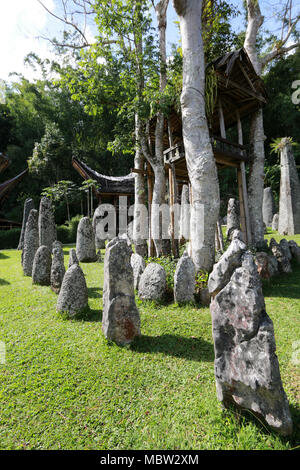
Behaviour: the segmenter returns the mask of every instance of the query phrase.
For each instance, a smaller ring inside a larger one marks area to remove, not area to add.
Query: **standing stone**
[[[280,191],[279,214],[278,232],[283,235],[292,235],[300,233],[300,184],[290,139],[284,138],[281,142],[281,151],[280,162],[281,168]]]
[[[95,237],[93,228],[89,218],[84,216],[80,221],[78,225],[77,231],[76,248],[76,252],[79,262],[93,262],[97,261],[97,257],[95,243]]]
[[[103,210],[100,206],[98,207],[97,207],[94,213],[92,225],[94,230],[95,238],[95,245],[97,250],[105,249],[105,239],[101,238],[100,233],[100,223],[104,215]]]
[[[227,239],[231,240],[231,234],[233,230],[241,228],[240,227],[239,209],[239,205],[238,201],[233,198],[230,198],[228,202],[227,215],[227,228],[226,233]]]
[[[274,214],[272,221],[272,230],[274,231],[278,231],[279,215],[277,212],[276,214]]]
[[[290,273],[293,271],[292,270],[289,258],[285,255],[283,250],[281,246],[272,238],[270,241],[270,247],[272,251],[272,253],[276,258],[278,262],[278,267],[280,272],[285,273]]]
[[[190,209],[189,192],[189,188],[187,184],[184,184],[182,187],[181,197],[180,218],[180,228],[179,239],[180,243],[184,243],[190,239]]]
[[[174,299],[176,303],[194,302],[195,284],[195,267],[191,257],[189,257],[187,252],[185,251],[180,259],[177,264],[175,273],[174,278]]]
[[[64,257],[62,245],[58,242],[53,242],[53,248],[52,253],[53,255],[51,269],[51,274],[50,278],[51,288],[55,293],[59,293],[63,279],[65,274]]]
[[[132,252],[131,246],[125,238],[116,237],[107,244],[104,262],[103,310],[102,330],[106,338],[111,340],[119,344],[126,344],[131,343],[136,336],[140,336],[140,315],[135,303],[133,270],[130,263]]]
[[[153,263],[148,264],[140,279],[138,293],[139,297],[143,300],[151,300],[160,301],[164,298],[166,291],[166,273],[164,267],[156,263],[152,262]]]
[[[215,353],[215,372],[217,396],[224,406],[228,407],[233,404],[242,409],[248,409],[263,419],[275,430],[284,435],[292,434],[292,422],[287,398],[282,385],[276,350],[273,324],[266,312],[265,305],[261,284],[251,252],[246,252],[241,258],[241,265],[235,269],[229,281],[214,298],[210,305],[212,317],[214,345]]]
[[[88,306],[88,292],[84,274],[81,268],[78,264],[74,263],[71,267],[69,267],[65,274],[58,297],[56,308],[56,312],[67,312],[70,317],[74,316]]]
[[[56,240],[57,236],[54,215],[52,208],[51,201],[46,197],[42,197],[41,202],[40,200],[39,217],[38,223],[39,229],[39,245],[47,246],[50,251],[52,251],[52,243]]]
[[[266,225],[267,227],[271,227],[273,218],[275,211],[275,203],[272,190],[271,187],[268,187],[264,189],[263,202],[263,209],[262,207],[263,213],[263,221]]]
[[[74,264],[79,264],[78,257],[77,259],[76,251],[75,249],[71,249],[69,253],[69,261],[68,268]]]
[[[276,258],[272,255],[268,255],[267,253],[263,252],[257,252],[255,256],[255,262],[257,266],[258,273],[261,279],[269,279],[274,276],[278,274],[278,262]]]
[[[146,266],[144,258],[140,255],[134,252],[131,256],[131,265],[133,270],[134,280],[134,289],[137,290],[139,284],[140,278],[145,269]]]
[[[51,267],[52,260],[50,251],[47,246],[43,245],[38,248],[38,249],[35,255],[33,264],[32,273],[32,280],[33,284],[46,285],[50,285]]]
[[[25,230],[27,221],[31,210],[34,209],[34,204],[33,199],[29,198],[27,198],[24,203],[23,216],[22,227],[19,241],[18,248],[16,249],[21,250],[23,249],[24,241]]]
[[[39,246],[39,241],[38,218],[38,210],[32,209],[29,214],[25,229],[23,249],[22,256],[22,261],[23,271],[25,276],[32,276],[32,271],[33,263],[36,252]]]
[[[290,251],[292,255],[292,256],[296,261],[299,265],[300,263],[300,248],[297,243],[293,240],[291,240],[287,243],[289,243]]]
[[[285,257],[290,261],[292,260],[292,254],[291,254],[289,242],[285,239],[281,239],[279,243],[279,245],[283,252]]]

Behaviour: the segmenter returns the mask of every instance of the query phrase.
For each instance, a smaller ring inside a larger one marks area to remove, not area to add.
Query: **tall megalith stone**
[[[36,252],[39,246],[39,241],[38,218],[38,210],[32,209],[29,214],[25,229],[24,237],[24,241],[22,255],[22,262],[23,272],[25,276],[32,276],[32,271],[33,263]]]
[[[300,184],[292,148],[291,142],[289,138],[283,138],[281,142],[280,163],[281,170],[280,189],[279,212],[278,232],[283,235],[292,235],[300,233]]]
[[[29,198],[28,197],[25,201],[23,211],[23,216],[21,232],[18,246],[17,250],[21,250],[23,249],[25,230],[27,221],[31,210],[34,209],[34,204],[33,199]]]
[[[51,288],[55,293],[59,293],[63,280],[65,273],[64,259],[64,255],[62,246],[59,241],[53,243],[52,255],[51,274],[50,278]]]
[[[80,221],[78,225],[77,231],[76,246],[76,252],[79,262],[93,262],[97,261],[97,258],[95,242],[95,237],[93,227],[89,217],[83,217]]]
[[[39,229],[39,246],[47,246],[51,253],[53,242],[56,240],[57,236],[55,221],[54,215],[51,202],[47,197],[42,197],[40,202],[38,223]]]
[[[275,211],[275,203],[273,193],[271,187],[268,187],[264,189],[263,203],[263,221],[266,225],[267,227],[271,227],[272,225],[273,218]]]
[[[179,242],[184,243],[190,239],[190,209],[189,192],[189,188],[187,184],[184,184],[182,187],[181,197],[180,216],[180,225]]]
[[[134,290],[134,281],[133,270],[131,264],[131,259],[132,251],[127,239],[116,237],[107,244],[104,262],[103,310],[102,323],[102,330],[106,338],[111,340],[119,344],[127,344],[132,342],[135,337],[140,335],[140,315],[135,303]]]
[[[42,244],[38,249],[35,255],[33,264],[32,273],[32,280],[33,284],[46,285],[50,285],[51,268],[51,264],[52,260],[51,253],[48,247]]]
[[[228,202],[227,213],[227,224],[226,235],[229,240],[231,240],[231,236],[233,231],[240,228],[239,204],[239,203],[235,198],[230,198]]]
[[[240,251],[240,259],[229,278],[225,276],[225,283],[212,284],[211,292],[213,296],[210,306],[212,318],[215,359],[215,372],[217,396],[224,406],[228,407],[232,404],[243,409],[247,409],[265,420],[269,426],[283,435],[288,435],[292,433],[292,422],[287,398],[282,385],[276,350],[273,324],[266,312],[261,283],[252,253]],[[214,271],[219,274],[224,272],[224,268],[219,268],[215,264]]]
[[[56,310],[58,312],[63,312],[67,313],[69,317],[73,317],[84,309],[88,306],[88,292],[84,274],[80,266],[76,263],[75,263],[69,267],[64,276],[63,280],[58,297],[57,301]]]

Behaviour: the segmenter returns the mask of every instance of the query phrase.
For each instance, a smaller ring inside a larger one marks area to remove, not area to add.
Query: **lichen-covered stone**
[[[131,247],[127,239],[116,237],[107,244],[104,262],[103,310],[102,325],[102,330],[106,338],[121,345],[131,343],[136,336],[140,336],[140,315],[135,303],[133,270],[130,262],[132,253]]]
[[[274,231],[278,231],[278,227],[279,215],[277,212],[276,214],[274,214],[272,221],[272,230]]]
[[[264,189],[263,202],[263,209],[262,207],[263,215],[263,221],[267,227],[271,226],[275,210],[275,203],[273,193],[271,187],[268,187]]]
[[[76,254],[76,250],[74,249],[70,249],[69,254],[69,262],[68,267],[72,266],[74,264],[79,264],[79,262]]]
[[[175,273],[174,278],[174,300],[179,303],[192,302],[194,301],[195,285],[195,266],[191,258],[186,251],[185,251],[180,259],[177,264]]]
[[[274,255],[278,262],[278,267],[280,272],[284,273],[288,273],[292,272],[291,264],[289,258],[285,255],[283,250],[281,246],[272,238],[270,241],[270,247],[272,251],[273,256]]]
[[[64,276],[60,291],[58,297],[57,304],[56,308],[57,312],[65,312],[71,317],[72,317],[79,313],[88,306],[88,292],[84,274],[80,266],[75,262],[71,267],[69,267]]]
[[[94,231],[90,219],[87,217],[83,217],[80,221],[78,225],[77,231],[76,246],[76,252],[79,262],[93,262],[97,261],[97,256],[96,252],[95,239]]]
[[[228,248],[225,252],[221,257],[218,263],[215,264],[211,273],[209,277],[208,284],[208,289],[211,296],[216,295],[228,282],[230,278],[236,267],[240,266],[242,254],[246,251],[247,248],[244,242],[238,238],[240,231],[234,232],[235,236],[232,241]]]
[[[24,203],[23,216],[21,232],[18,246],[17,250],[23,250],[25,232],[26,224],[31,210],[34,209],[34,204],[33,199],[29,198],[27,198]]]
[[[268,255],[267,253],[263,252],[257,252],[255,256],[255,262],[257,266],[258,273],[262,280],[263,279],[269,279],[274,276],[278,274],[278,262],[276,258],[272,255]]]
[[[293,240],[289,240],[289,245],[290,251],[292,255],[292,257],[296,260],[299,265],[300,263],[300,248],[297,243]]]
[[[38,216],[38,210],[32,209],[29,214],[29,216],[26,225],[24,237],[24,241],[22,255],[22,262],[23,272],[25,276],[32,276],[32,271],[33,263],[36,252],[39,246]]]
[[[51,202],[47,197],[42,197],[40,202],[38,223],[39,229],[39,246],[47,246],[51,253],[53,242],[56,240],[57,236],[55,221],[54,215],[52,207]]]
[[[143,257],[137,253],[133,253],[131,256],[131,265],[133,270],[134,280],[134,289],[137,290],[139,285],[140,278],[146,267],[145,261]]]
[[[233,198],[230,198],[228,202],[227,213],[227,224],[226,235],[227,239],[231,240],[232,239],[231,234],[235,229],[239,229],[240,227],[239,205],[238,201]]]
[[[148,264],[140,279],[138,293],[139,297],[143,300],[153,300],[160,301],[164,298],[166,291],[166,274],[165,270],[162,266],[157,263],[151,262],[153,263]]]
[[[48,247],[42,244],[38,249],[35,255],[33,264],[32,273],[32,280],[33,284],[46,285],[50,285],[51,267],[52,260],[51,253]]]
[[[234,404],[243,409],[248,409],[263,419],[275,430],[284,435],[289,435],[292,431],[292,422],[287,398],[282,385],[276,351],[273,325],[265,310],[265,304],[260,280],[251,253],[247,252],[241,257],[241,266],[236,268],[227,284],[213,299],[210,306],[212,317],[215,354],[215,370],[217,397],[226,407]]]
[[[285,239],[281,239],[279,243],[279,245],[283,252],[285,257],[291,262],[292,256],[290,249],[289,242]]]
[[[53,242],[53,248],[52,252],[53,256],[52,258],[51,273],[50,280],[51,288],[54,292],[59,293],[65,273],[64,258],[63,250],[62,245],[58,242]]]

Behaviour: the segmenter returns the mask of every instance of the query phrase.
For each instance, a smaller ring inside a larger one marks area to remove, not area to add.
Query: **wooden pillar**
[[[221,137],[225,139],[226,139],[226,133],[224,117],[223,110],[222,102],[220,98],[219,97],[218,105],[219,121],[220,125],[220,129]]]
[[[240,166],[237,170],[237,175],[239,194],[240,206],[241,228],[245,238],[245,242],[249,245],[251,245],[252,241],[250,221],[249,212],[248,202],[247,185],[246,178],[245,163],[241,161]],[[243,139],[242,126],[240,116],[238,108],[236,111],[237,119],[238,141],[239,145],[243,145]]]

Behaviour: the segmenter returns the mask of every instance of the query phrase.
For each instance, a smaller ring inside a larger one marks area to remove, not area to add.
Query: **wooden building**
[[[248,206],[247,190],[245,166],[249,160],[248,149],[243,140],[242,120],[255,112],[267,102],[267,94],[262,80],[256,73],[246,52],[243,48],[236,51],[228,53],[207,65],[207,69],[212,68],[217,81],[215,106],[208,120],[213,150],[218,170],[227,167],[236,169],[240,206],[241,228],[246,242],[251,245],[251,233]],[[180,187],[184,183],[189,183],[182,133],[182,122],[180,114],[173,111],[167,120],[165,118],[164,146],[165,168],[169,183],[169,197],[170,205],[174,204],[177,199],[176,191],[180,191]],[[238,142],[234,142],[227,139],[226,131],[234,125],[237,129]],[[153,173],[148,165],[144,173],[148,178],[148,188],[152,186]],[[150,141],[154,146],[155,138],[155,120],[150,125]],[[133,172],[141,173],[141,170],[133,169]],[[171,232],[175,228],[171,226]]]

